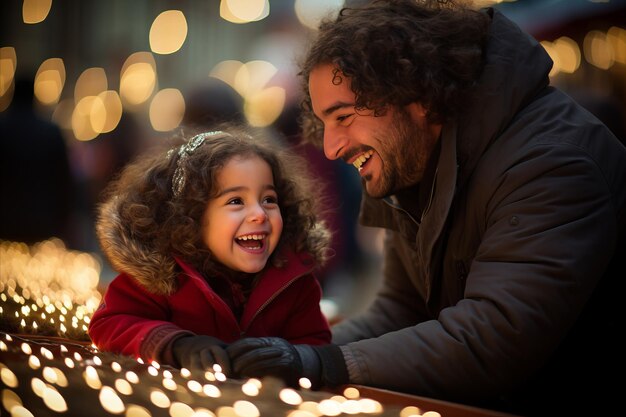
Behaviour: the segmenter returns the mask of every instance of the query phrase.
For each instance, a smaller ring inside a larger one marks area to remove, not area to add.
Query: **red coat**
[[[249,297],[239,323],[231,310],[195,269],[178,260],[183,271],[177,277],[177,290],[170,295],[158,295],[150,292],[129,275],[125,273],[118,275],[109,285],[100,306],[91,319],[88,332],[95,345],[102,350],[125,354],[150,360],[159,358],[161,353],[172,339],[182,334],[198,334],[214,336],[226,342],[230,342],[245,337],[275,336],[284,338],[292,343],[321,344],[330,343],[331,336],[328,323],[320,308],[321,288],[316,278],[312,274],[311,267],[292,254],[284,268],[270,268],[259,280]]]

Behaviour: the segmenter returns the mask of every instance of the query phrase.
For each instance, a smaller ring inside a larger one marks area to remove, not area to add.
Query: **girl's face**
[[[272,169],[264,160],[257,156],[246,156],[232,158],[222,169],[217,176],[217,196],[209,200],[202,219],[202,234],[204,243],[219,262],[233,270],[254,274],[264,268],[269,257],[277,246],[282,230],[283,222],[274,185]]]

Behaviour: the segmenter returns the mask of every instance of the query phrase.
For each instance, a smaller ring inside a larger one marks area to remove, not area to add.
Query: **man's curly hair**
[[[477,11],[459,0],[374,0],[367,2],[358,2],[362,7],[344,7],[335,18],[322,21],[318,32],[300,66],[300,74],[304,93],[302,126],[305,138],[314,143],[320,144],[323,128],[317,118],[313,115],[308,87],[309,75],[314,68],[322,64],[332,64],[339,70],[335,78],[339,84],[344,76],[350,78],[352,91],[356,94],[356,109],[372,109],[375,114],[381,114],[390,106],[403,106],[417,101],[427,108],[430,122],[442,122],[454,116],[462,106],[463,94],[476,83],[482,68],[484,45],[486,41],[489,22],[487,14]]]
[[[270,258],[270,262],[279,268],[282,264],[281,249],[287,247],[296,252],[309,253],[320,266],[325,262],[329,245],[330,233],[322,222],[318,219],[320,199],[310,177],[304,160],[290,151],[275,137],[270,137],[263,131],[237,125],[228,124],[217,127],[225,133],[207,137],[203,143],[188,156],[184,162],[185,184],[179,195],[173,196],[172,181],[179,157],[177,153],[181,145],[187,143],[189,138],[179,135],[172,137],[166,148],[158,145],[126,167],[119,176],[106,189],[104,206],[114,200],[118,206],[119,221],[127,229],[123,232],[156,254],[167,257],[177,256],[194,266],[206,274],[229,272],[214,259],[202,239],[202,218],[209,200],[218,194],[216,179],[222,168],[234,157],[257,156],[266,161],[272,169],[280,209],[283,220],[283,229],[278,246]]]

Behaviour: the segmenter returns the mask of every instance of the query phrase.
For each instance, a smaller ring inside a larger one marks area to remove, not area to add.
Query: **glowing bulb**
[[[208,396],[214,398],[219,398],[221,395],[219,388],[214,385],[210,384],[205,384],[202,389],[203,392]]]
[[[122,413],[125,409],[124,403],[122,401],[115,391],[111,387],[105,386],[100,390],[99,399],[102,406],[105,410],[113,414],[118,414]]]
[[[259,417],[260,413],[257,407],[251,402],[244,400],[237,400],[233,405],[235,412],[238,416],[247,417]]]
[[[119,392],[125,395],[131,395],[133,391],[132,387],[128,381],[120,378],[115,380],[115,389]]]
[[[29,358],[28,363],[30,368],[34,370],[39,368],[41,364],[40,363],[40,359],[33,355],[32,354]]]

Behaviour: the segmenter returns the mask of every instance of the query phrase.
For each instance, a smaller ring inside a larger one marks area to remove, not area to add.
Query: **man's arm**
[[[332,328],[333,343],[342,344],[359,340],[372,338],[413,325],[428,319],[423,298],[417,291],[410,278],[397,252],[396,246],[393,241],[393,232],[387,231],[385,236],[383,270],[383,283],[375,298],[366,311],[355,317],[341,321]]]

